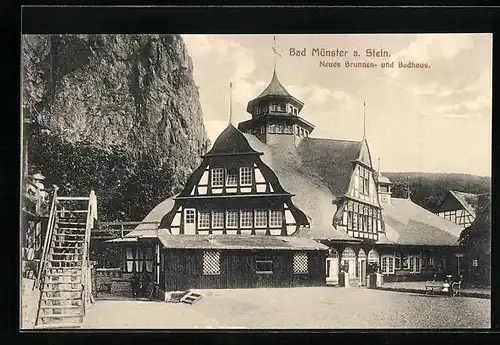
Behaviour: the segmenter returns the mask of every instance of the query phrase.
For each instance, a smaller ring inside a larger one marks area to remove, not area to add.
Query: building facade
[[[367,273],[381,272],[387,280],[425,280],[433,275],[453,271],[458,250],[456,243],[461,230],[459,226],[425,210],[408,199],[391,199],[391,181],[374,169],[366,135],[359,141],[314,138],[312,134],[315,127],[302,116],[304,104],[285,89],[274,72],[270,83],[260,95],[248,103],[247,111],[251,116],[249,120],[239,123],[237,128],[230,123],[217,139],[198,167],[188,179],[181,193],[160,203],[144,221],[160,221],[157,232],[137,229],[118,241],[124,248],[124,267],[132,272],[136,270],[135,260],[150,260],[149,266],[161,288],[166,291],[184,288],[215,287],[220,288],[274,286],[319,285],[338,283],[340,272],[346,272],[350,285],[365,285]],[[134,254],[141,245],[146,249],[140,253]]]

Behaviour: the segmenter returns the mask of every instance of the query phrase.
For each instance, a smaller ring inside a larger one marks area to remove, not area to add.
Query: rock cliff
[[[23,117],[34,121],[33,130],[28,131],[26,126],[23,134],[28,141],[29,172],[41,171],[47,178],[45,185],[58,184],[62,195],[87,195],[92,187],[97,193],[100,220],[140,220],[159,202],[177,192],[186,179],[199,162],[199,156],[205,153],[209,145],[203,123],[197,88],[193,79],[193,66],[182,38],[176,35],[23,35],[22,51]]]

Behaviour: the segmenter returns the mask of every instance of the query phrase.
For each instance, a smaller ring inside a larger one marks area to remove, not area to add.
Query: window
[[[270,257],[257,257],[255,263],[256,261],[256,273],[261,274],[272,274],[273,272],[273,265],[272,258]]]
[[[212,187],[221,187],[223,186],[224,178],[224,169],[222,168],[213,168],[211,172],[212,172],[211,177],[211,183]]]
[[[240,168],[240,184],[241,186],[245,186],[252,185],[252,168],[248,167],[244,167]]]
[[[401,269],[401,255],[399,253],[395,253],[394,257],[395,263],[394,265],[397,270]]]
[[[286,109],[286,105],[284,104],[279,104],[279,110],[281,111],[285,111]]]
[[[369,174],[370,174],[369,170],[361,166],[358,166],[358,173],[360,181],[359,182],[360,193],[364,194],[365,195],[369,195]]]
[[[125,264],[124,271],[127,272],[153,272],[153,248],[137,247],[133,248],[128,246],[125,253]]]
[[[299,127],[297,126],[295,126],[295,134],[298,135],[299,135]]]
[[[261,126],[260,133],[261,134],[265,134],[265,126]]]
[[[388,186],[380,186],[379,188],[380,192],[386,192],[387,194],[388,190]]]
[[[227,174],[226,182],[226,186],[237,186],[238,180],[238,175],[237,171],[228,171]]]
[[[208,212],[199,212],[198,223],[198,228],[201,229],[208,229],[210,226],[210,213]]]
[[[241,211],[240,220],[240,226],[243,228],[251,228],[253,223],[252,214],[253,212],[250,210],[243,210]]]
[[[434,258],[433,256],[429,256],[428,259],[428,267],[433,268],[434,268]]]
[[[261,109],[258,107],[255,108],[255,112],[258,116],[261,112]]]
[[[223,228],[224,224],[224,211],[213,211],[212,216],[212,228]]]
[[[413,255],[414,256],[409,256],[408,260],[409,264],[409,269],[411,273],[421,273],[421,258],[422,257]]]
[[[185,223],[188,224],[194,224],[195,222],[195,209],[186,209],[185,212]]]
[[[394,264],[395,259],[394,256],[390,255],[383,255],[381,258],[381,273],[386,274],[394,274]]]
[[[219,275],[220,273],[220,253],[216,251],[204,251],[203,258],[203,275]]]
[[[226,223],[226,227],[229,228],[237,228],[238,226],[238,211],[232,210],[228,210],[230,211],[227,211]]]
[[[255,210],[255,227],[262,228],[266,228],[267,226],[267,218],[268,214],[267,210]]]
[[[271,107],[272,111],[278,111],[278,104],[274,103],[273,103]]]
[[[305,137],[308,137],[309,135],[309,131],[306,130],[305,133]]]
[[[307,274],[308,272],[308,258],[307,253],[303,252],[296,252],[298,253],[294,253],[293,260],[293,268],[294,274]]]
[[[281,227],[282,225],[282,212],[279,210],[271,210],[270,213],[270,227]]]
[[[298,114],[298,109],[297,108],[293,108],[293,114],[296,115]]]

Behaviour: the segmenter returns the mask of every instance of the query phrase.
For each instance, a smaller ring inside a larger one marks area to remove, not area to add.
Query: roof
[[[211,149],[206,155],[207,156],[223,155],[246,154],[258,154],[248,143],[243,134],[243,133],[236,128],[230,123],[225,130],[218,136],[213,145]]]
[[[307,215],[310,225],[310,230],[304,230],[304,234],[315,239],[354,240],[346,232],[333,228],[333,216],[338,208],[333,202],[337,196],[342,195],[347,191],[352,171],[352,165],[350,161],[355,159],[359,153],[360,143],[347,141],[309,138],[303,138],[296,150],[282,146],[276,146],[266,145],[253,135],[244,133],[243,135],[254,150],[262,152],[261,161],[272,169],[277,176],[281,185],[287,192],[295,194],[292,198],[292,203]]]
[[[261,249],[284,250],[328,250],[328,247],[312,239],[293,237],[257,235],[250,236],[246,235],[170,235],[162,232],[158,237],[165,248],[180,249]]]
[[[490,199],[489,193],[481,194],[476,194],[468,193],[457,191],[449,190],[450,194],[454,196],[460,203],[464,208],[474,215],[480,211],[488,202]]]
[[[409,199],[392,198],[391,203],[384,206],[382,213],[385,224],[387,240],[402,245],[427,245],[434,246],[438,245],[451,246],[457,245],[457,241],[460,235],[462,228],[458,225],[450,221],[446,220],[414,203]]]
[[[281,83],[278,78],[275,70],[274,70],[272,78],[269,84],[259,96],[249,102],[247,108],[247,112],[251,109],[253,104],[258,100],[267,97],[271,97],[273,96],[290,98],[297,102],[299,106],[299,112],[302,107],[303,103],[291,95],[285,88]]]
[[[392,184],[392,183],[389,178],[383,175],[379,172],[379,173],[374,175],[377,182],[377,183],[382,184]]]

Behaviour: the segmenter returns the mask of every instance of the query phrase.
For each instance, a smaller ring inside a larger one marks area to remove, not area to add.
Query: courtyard
[[[219,328],[260,329],[264,328],[285,329],[313,329],[414,328],[418,329],[459,328],[490,328],[490,300],[467,297],[428,296],[419,294],[374,290],[363,288],[310,287],[306,288],[241,289],[221,290],[196,290],[202,293],[203,297],[193,304],[129,300],[98,300],[89,310],[81,328],[162,329],[202,329]]]

